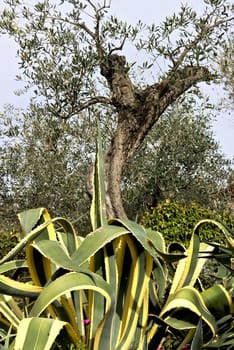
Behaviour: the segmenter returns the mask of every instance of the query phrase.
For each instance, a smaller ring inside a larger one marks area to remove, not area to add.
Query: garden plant
[[[216,225],[221,229],[226,240],[226,246],[213,243],[200,242],[199,233],[206,220],[200,221],[194,229],[187,249],[180,243],[174,243],[166,246],[162,233],[145,228],[127,219],[107,219],[104,183],[104,164],[100,136],[93,177],[93,196],[91,208],[91,219],[93,231],[84,238],[78,236],[70,222],[63,217],[51,218],[46,208],[32,209],[18,214],[22,229],[21,240],[0,262],[0,325],[1,349],[70,349],[85,349],[89,350],[106,349],[114,350],[171,348],[180,350],[188,343],[191,349],[231,349],[233,342],[233,294],[231,265],[234,247],[232,235],[225,226],[210,219]],[[199,278],[205,263],[209,258],[216,258],[221,267],[218,271],[224,282],[213,286],[205,290]],[[28,270],[28,279],[22,282],[9,277],[9,272],[23,268]],[[15,256],[25,247],[27,259],[15,260]]]

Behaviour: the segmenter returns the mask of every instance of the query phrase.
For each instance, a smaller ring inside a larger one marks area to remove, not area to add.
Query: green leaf
[[[189,328],[196,327],[200,318],[204,321],[208,329],[206,336],[212,338],[216,333],[216,324],[215,320],[213,316],[206,307],[202,297],[198,291],[194,287],[186,286],[177,291],[173,297],[166,304],[163,308],[160,316],[163,317],[168,324],[177,329],[185,329]],[[177,318],[178,323],[174,322]]]
[[[1,315],[0,319],[0,323],[2,330],[7,325],[12,325],[16,330],[23,316],[23,314],[14,301],[12,297],[5,295],[0,295],[0,311]]]
[[[23,297],[30,297],[34,298],[38,296],[42,290],[42,288],[41,287],[15,281],[5,276],[1,275],[0,278],[0,293],[2,293],[8,295]]]
[[[72,270],[74,265],[71,264],[71,260],[69,256],[68,257],[68,253],[60,243],[56,241],[48,240],[42,240],[32,244],[32,247],[38,251],[45,257],[55,264],[59,265],[58,266]],[[78,267],[77,265],[74,266]]]
[[[39,318],[35,317],[33,318],[26,318],[21,321],[18,328],[15,344],[15,348],[13,349],[20,350],[36,349],[39,350],[50,350],[56,339],[56,338],[62,329],[67,324],[59,320],[55,320],[46,318]]]
[[[46,208],[35,208],[37,209],[32,209],[24,211],[18,214],[18,217],[22,228],[23,234],[23,236],[25,236],[36,227],[45,209]]]
[[[206,306],[215,317],[217,321],[218,320],[227,315],[233,313],[234,309],[233,301],[231,296],[227,291],[222,285],[215,285],[205,290],[201,293],[201,294]]]
[[[145,229],[145,230],[147,237],[147,239],[153,244],[154,248],[155,248],[159,251],[163,253],[164,252],[166,252],[166,248],[165,241],[162,234],[161,233],[157,231],[153,231],[152,229],[149,228]]]
[[[48,227],[51,223],[56,222],[57,218],[43,223],[38,226],[20,240],[20,242],[4,257],[0,260],[0,264],[2,264],[7,261],[13,258],[28,244],[33,241],[36,237],[40,235],[42,231]]]
[[[197,325],[193,338],[191,345],[191,350],[195,350],[202,349],[203,341],[203,335],[202,320],[200,319]]]
[[[90,289],[102,294],[106,300],[106,310],[110,309],[112,292],[110,286],[99,276],[95,274],[89,275],[83,273],[71,272],[63,276],[58,278],[52,282],[42,291],[37,299],[34,304],[30,313],[30,316],[37,317],[55,300],[61,296],[71,291]]]
[[[93,230],[95,230],[98,228],[107,224],[106,211],[105,187],[104,176],[105,178],[104,169],[104,164],[102,148],[102,143],[101,139],[100,128],[98,131],[98,136],[97,151],[95,161],[93,177],[93,194],[91,207],[90,214]]]
[[[194,234],[193,234],[191,238],[189,248],[187,254],[187,258],[179,261],[175,272],[170,291],[170,294],[173,298],[173,294],[177,291],[184,286],[191,284],[191,286],[194,281],[194,272],[196,271],[198,259],[199,248],[200,244],[198,235]]]
[[[210,223],[218,227],[223,233],[224,234],[227,241],[228,245],[232,252],[233,254],[234,252],[234,241],[233,236],[229,230],[224,224],[219,222],[216,220],[209,219],[206,219],[199,221],[195,227],[194,230],[195,233],[198,233],[202,226],[208,223]]]
[[[6,272],[8,272],[15,269],[22,268],[27,268],[28,266],[26,261],[24,260],[17,260],[13,261],[7,262],[1,265],[0,266],[0,274],[2,274]]]
[[[76,252],[73,253],[71,257],[72,263],[77,264],[75,265],[80,266],[83,264],[100,249],[110,242],[116,238],[126,234],[130,232],[126,229],[126,228],[118,226],[107,225],[102,227],[101,227],[95,231],[86,236],[79,247]]]

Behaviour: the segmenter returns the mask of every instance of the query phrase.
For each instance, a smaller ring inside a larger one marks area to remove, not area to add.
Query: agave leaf
[[[89,274],[73,272],[70,272],[58,278],[50,283],[41,293],[35,302],[30,312],[29,317],[37,317],[50,305],[57,299],[62,296],[72,291],[88,290],[90,289],[102,294],[106,301],[106,313],[110,308],[112,297],[113,299],[111,288],[101,277],[96,274]]]
[[[209,331],[206,335],[211,337],[215,336],[216,330],[216,323],[214,318],[207,308],[200,293],[194,288],[189,286],[186,286],[177,291],[173,297],[164,307],[159,317],[163,317],[168,324],[177,329],[187,329],[192,328],[192,323],[194,328],[196,327],[200,318],[203,320],[208,327]],[[178,319],[178,323],[174,322]]]
[[[169,297],[169,301],[171,297],[172,299],[174,293],[184,286],[192,284],[194,281],[194,272],[196,271],[198,259],[199,248],[200,244],[198,235],[193,233],[188,250],[186,259],[179,260],[174,276],[171,287]]]
[[[0,266],[0,274],[2,274],[6,272],[20,268],[27,268],[28,266],[26,261],[24,260],[16,260],[8,262],[7,262],[1,265]]]
[[[108,283],[112,289],[113,297],[111,307],[103,325],[103,328],[98,328],[97,320],[101,318],[96,309],[96,305],[100,303],[100,296],[98,299],[98,295],[92,295],[95,293],[90,294],[89,305],[90,305],[89,312],[94,323],[90,330],[90,339],[94,334],[94,344],[91,338],[89,344],[91,349],[97,349],[102,348],[115,349],[118,333],[119,318],[116,312],[117,295],[118,279],[118,273],[115,253],[112,244],[108,243],[103,249],[103,254],[105,273],[105,278]],[[100,258],[100,251],[92,258],[93,262],[93,267],[95,264],[95,260]]]
[[[7,330],[6,339],[5,337],[4,347],[8,350],[12,349],[11,348],[11,344],[10,343],[12,338],[12,334],[14,337],[14,332],[15,332],[12,325],[10,325],[10,326]]]
[[[78,245],[78,241],[73,227],[68,220],[59,217],[47,222],[47,226],[41,230],[39,235],[34,239],[34,243],[27,247],[26,253],[28,264],[29,269],[32,279],[35,284],[43,286],[55,271],[56,267],[53,261],[54,261],[48,253],[49,249],[51,252],[51,246],[56,250],[56,254],[58,254],[57,261],[59,257],[65,264],[68,260],[68,256],[73,253],[77,249]],[[54,235],[55,231],[54,225],[63,229],[66,234],[59,232]],[[38,250],[41,241],[41,245],[47,252],[43,254],[38,254]],[[44,216],[39,220],[43,220],[48,217],[48,214],[45,218]],[[59,243],[56,242],[58,236],[59,238]],[[62,252],[64,252],[62,257]]]
[[[156,248],[159,252],[164,253],[166,252],[166,246],[165,241],[162,234],[161,233],[157,231],[153,231],[153,230],[149,228],[145,228],[144,230],[145,230],[147,237],[151,244],[153,244],[154,248]]]
[[[147,289],[145,294],[142,307],[139,313],[139,316],[135,334],[134,339],[134,345],[136,345],[136,350],[146,350],[148,349],[147,336],[147,330],[146,325],[148,321],[149,303],[149,290]],[[142,325],[145,325],[143,328]]]
[[[0,344],[0,350],[9,350],[9,348],[4,346]]]
[[[107,280],[111,282],[116,297],[112,306],[111,311],[108,315],[104,324],[103,329],[98,328],[93,349],[107,348],[110,349],[128,349],[132,344],[132,342],[139,344],[145,330],[148,316],[148,285],[153,261],[149,254],[143,250],[141,246],[134,238],[129,235],[125,235],[113,242],[113,246],[114,250],[108,248],[108,254],[104,254],[105,262],[105,273],[107,276]],[[115,266],[114,253],[116,250],[116,258],[117,272]],[[138,323],[141,318],[141,324]],[[136,333],[137,326],[139,327]],[[147,300],[145,299],[147,295]],[[113,275],[114,279],[112,280]]]
[[[35,317],[33,318],[26,318],[21,321],[19,325],[15,343],[15,350],[26,350],[30,349],[45,350],[50,350],[61,330],[65,327],[66,323],[59,320],[55,320],[46,318],[39,318]]]
[[[50,261],[59,266],[68,269],[72,271],[73,267],[71,267],[71,260],[69,256],[68,257],[68,253],[60,243],[56,241],[48,240],[42,240],[32,244],[32,247],[45,257],[47,257]]]
[[[129,232],[126,228],[121,227],[117,226],[107,225],[99,228],[95,231],[86,236],[79,247],[76,252],[72,254],[71,258],[72,262],[78,266],[80,266],[83,264],[100,249],[104,247],[106,244],[110,242],[116,238],[126,234]]]
[[[35,208],[37,209],[32,209],[24,211],[18,214],[18,216],[21,226],[23,234],[23,238],[24,237],[35,228],[38,224],[41,217],[45,212],[45,209],[47,213],[47,210],[44,208]]]
[[[155,255],[153,250],[148,243],[147,239],[146,232],[143,227],[142,227],[135,222],[127,219],[122,220],[120,219],[111,219],[108,221],[111,227],[113,225],[119,226],[120,225],[128,230],[128,232],[132,232],[131,233],[149,253],[153,253]]]
[[[142,246],[152,257],[156,266],[157,266],[163,276],[164,276],[164,271],[162,266],[159,260],[157,255],[151,245],[148,243],[147,236],[145,229],[139,225],[135,222],[127,219],[122,220],[120,219],[113,219],[109,220],[110,226],[114,224],[120,225],[126,228],[136,239]]]
[[[95,161],[93,176],[93,193],[91,206],[90,213],[91,220],[93,231],[102,226],[107,225],[106,210],[105,188],[104,177],[104,164],[102,148],[102,144],[100,132],[99,128],[98,133],[97,151]]]
[[[197,262],[200,245],[200,243],[198,235],[194,234],[193,233],[188,250],[188,256],[186,260],[185,268],[183,274],[179,283],[178,288],[180,288],[183,286],[189,285],[192,283],[195,271],[197,266]]]
[[[23,313],[18,304],[14,298],[8,295],[1,294],[0,297],[0,303],[3,304],[7,304],[11,309],[14,313],[18,319],[22,319],[23,317]]]
[[[88,290],[92,290],[102,295],[102,298],[106,300],[106,305],[104,309],[101,305],[95,305],[99,311],[95,310],[97,311],[99,317],[98,322],[98,326],[101,330],[104,324],[105,324],[105,320],[108,316],[110,312],[113,301],[114,296],[112,294],[110,286],[98,275],[89,273],[88,275],[84,273],[74,273],[68,273],[52,282],[47,286],[41,295],[36,301],[31,311],[30,315],[34,315],[39,316],[40,313],[57,299],[63,295],[66,295],[70,292]],[[77,338],[83,336],[83,340],[84,339],[88,340],[84,337],[84,313],[76,313],[78,319],[77,322],[77,326],[83,324],[81,328],[73,328],[77,334]],[[90,322],[90,327],[94,321],[91,317]],[[89,349],[93,349],[93,348],[89,343]],[[110,335],[108,334],[108,340]],[[82,306],[79,308],[82,309]]]
[[[0,292],[3,294],[15,296],[24,297],[30,297],[34,298],[38,296],[42,290],[42,287],[19,282],[11,279],[8,277],[1,275],[0,278]]]
[[[210,219],[206,219],[199,221],[196,225],[193,232],[198,233],[199,233],[199,231],[204,224],[210,223],[218,227],[223,233],[224,234],[227,241],[228,245],[232,252],[233,254],[234,250],[234,243],[233,234],[231,234],[230,230],[222,223],[219,222],[215,220]]]
[[[114,220],[109,220],[110,225],[118,223],[116,224],[126,227],[133,236],[140,244],[145,251],[152,257],[154,263],[153,274],[155,278],[154,283],[158,284],[157,285],[157,296],[155,300],[157,299],[159,303],[162,301],[165,291],[166,287],[166,272],[164,264],[159,260],[158,256],[158,252],[155,252],[154,245],[158,245],[164,251],[164,244],[163,239],[160,233],[155,233],[155,237],[153,237],[153,231],[149,230],[146,230],[135,222],[128,220],[124,220],[116,219]],[[150,291],[152,292],[152,287]]]
[[[209,244],[207,244],[203,242],[201,242],[199,246],[199,256],[197,260],[197,264],[196,265],[189,283],[189,285],[194,286],[194,285],[199,277],[205,264],[207,260],[207,256],[213,251],[213,247]],[[205,256],[201,255],[201,251]]]
[[[52,265],[50,260],[40,254],[34,249],[33,245],[26,245],[26,256],[29,270],[32,280],[34,284],[42,286],[46,284],[47,280],[51,277],[52,273],[55,269],[55,266]],[[60,218],[56,218],[52,221],[50,216],[47,210],[43,208],[41,215],[36,225],[41,225],[39,224],[47,223],[46,227],[41,230],[39,235],[34,238],[34,242],[38,242],[42,240],[49,240],[56,241],[57,235],[55,230],[54,223],[58,223],[59,219]]]
[[[147,235],[148,241],[152,244],[154,248],[162,259],[167,263],[169,263],[177,261],[186,257],[185,248],[182,252],[182,250],[179,252],[170,251],[168,254],[166,251],[165,242],[162,235],[159,232],[151,230],[152,229],[145,229],[145,231]],[[175,243],[172,244],[175,245]]]
[[[215,259],[227,269],[232,275],[232,259],[234,255],[234,251],[231,248],[223,246],[220,244],[211,242],[208,242],[209,245],[213,247],[213,252],[208,255],[207,258],[213,258]]]
[[[3,295],[0,295],[0,312],[1,316],[0,320],[0,324],[2,329],[4,329],[6,325],[8,329],[11,324],[14,328],[17,328],[21,319],[23,318],[23,314],[15,302],[10,296],[5,295],[1,294]],[[13,304],[13,302],[15,304],[13,309],[12,305]]]
[[[214,340],[208,343],[205,348],[208,349],[218,349],[233,350],[234,338],[234,332],[233,325],[232,327],[224,333],[222,334]]]
[[[88,321],[83,321],[86,320],[91,320],[91,318],[87,318],[87,314],[85,314],[87,303],[87,299],[85,295],[85,291],[81,290],[82,291],[77,291],[71,292],[72,300],[73,298],[73,303],[75,311],[75,314],[77,325],[76,327],[78,328],[81,338],[81,340],[85,343],[88,338],[86,334],[86,329],[85,322],[90,322]]]
[[[205,290],[201,293],[201,294],[206,306],[215,317],[217,321],[226,315],[231,314],[234,312],[234,306],[231,295],[229,294],[225,288],[221,285],[215,285]]]
[[[51,217],[46,208],[36,208],[38,209],[33,209],[22,212],[18,215],[18,216],[21,226],[23,234],[24,237],[28,235],[33,229],[39,226],[44,223],[48,223],[47,224],[44,228],[40,230],[40,235],[34,237],[34,239],[50,239],[55,240],[56,238],[56,232],[53,223],[54,220],[51,220]]]
[[[68,256],[68,253],[59,242],[46,240],[42,240],[31,245],[36,249],[36,250],[49,259],[54,263],[66,269],[71,270],[78,271],[79,268],[84,266],[85,263],[99,250],[116,238],[126,234],[129,232],[125,228],[114,226],[108,225],[98,229],[94,232],[89,234],[85,238],[81,243],[78,249],[73,253],[71,257]]]
[[[36,237],[40,235],[43,230],[47,228],[46,227],[58,219],[56,218],[41,224],[32,230],[32,231],[22,238],[18,244],[4,257],[0,260],[0,264],[2,264],[11,259],[15,257],[15,255],[19,253],[24,247],[34,240],[35,240]]]
[[[73,254],[77,249],[78,248],[80,243],[83,239],[83,237],[79,237],[76,232],[73,226],[70,222],[70,221],[64,218],[57,218],[57,219],[54,223],[62,229],[62,233],[58,227],[56,230],[57,236],[59,241],[67,250],[69,255]]]
[[[203,342],[203,335],[202,320],[200,319],[197,325],[193,338],[191,345],[191,350],[197,350],[202,348]]]
[[[153,259],[148,253],[143,250],[140,254],[139,251],[136,256],[133,255],[133,261],[130,273],[130,282],[127,292],[122,315],[121,320],[122,324],[121,331],[121,336],[118,345],[117,349],[128,349],[133,341],[140,341],[140,339],[135,338],[137,325],[139,325],[138,335],[142,337],[145,332],[147,324],[147,320],[146,307],[148,310],[148,303],[146,306],[144,298],[145,298],[146,294],[148,298],[148,287],[150,279],[150,275],[152,270],[153,264]],[[139,324],[139,316],[141,313],[143,306],[144,308],[144,312],[142,315],[142,322],[143,323]],[[136,264],[133,263],[136,258]]]
[[[93,292],[95,290],[88,290],[88,317],[92,322],[89,327],[89,349],[93,349],[93,345],[96,333],[100,322],[100,318],[104,315],[105,305],[105,300],[101,294]],[[104,260],[104,256],[105,246],[104,248],[96,252],[94,256],[90,257],[89,262],[89,269],[104,279],[106,278],[105,273]]]

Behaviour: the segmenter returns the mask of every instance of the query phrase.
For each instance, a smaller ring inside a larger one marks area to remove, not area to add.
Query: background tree
[[[36,116],[22,115],[22,111],[18,111],[8,106],[0,116],[1,142],[0,150],[1,180],[4,186],[1,187],[2,208],[1,217],[1,222],[10,228],[8,223],[12,223],[16,227],[16,214],[20,211],[28,209],[26,208],[48,207],[54,215],[59,216],[64,215],[74,221],[79,221],[79,226],[85,226],[82,221],[86,219],[89,213],[88,207],[89,201],[85,193],[85,174],[88,164],[90,149],[95,147],[94,143],[87,143],[86,147],[80,147],[80,131],[77,125],[65,122],[59,124],[56,118],[48,119],[39,114],[38,108]]]
[[[220,68],[222,75],[222,80],[224,84],[224,86],[228,94],[230,103],[227,105],[231,108],[233,108],[234,92],[234,33],[232,33],[229,40],[224,48],[224,49],[221,56],[221,60],[219,63]]]
[[[121,198],[121,181],[124,169],[134,156],[145,138],[163,113],[188,90],[200,82],[210,82],[216,78],[215,68],[211,64],[219,49],[225,44],[229,28],[233,19],[231,9],[225,0],[206,0],[202,17],[186,5],[182,5],[180,12],[168,18],[159,25],[144,25],[140,20],[134,27],[108,14],[110,3],[104,0],[101,4],[93,1],[63,1],[58,5],[46,1],[38,3],[33,7],[28,7],[22,2],[9,0],[7,9],[3,11],[0,24],[2,31],[12,35],[19,45],[18,53],[23,76],[29,87],[34,88],[34,95],[39,96],[46,117],[51,120],[54,116],[60,120],[77,119],[77,124],[81,130],[90,122],[100,121],[102,128],[109,131],[109,141],[105,158],[107,202],[108,216],[126,217]],[[133,62],[128,62],[126,58],[127,51],[125,47],[126,42],[147,55],[147,59],[141,67]],[[146,83],[143,75],[138,73],[140,68],[152,68],[153,82]],[[164,72],[155,68],[163,60],[165,68]],[[35,108],[31,106],[33,113]]]
[[[197,102],[192,98],[187,97],[183,104],[175,105],[167,111],[152,129],[151,133],[146,138],[142,146],[131,164],[125,173],[126,177],[126,186],[123,192],[123,198],[127,213],[131,212],[140,215],[143,211],[155,206],[160,202],[168,199],[188,205],[195,202],[205,207],[213,205],[213,197],[222,187],[226,185],[228,178],[232,172],[231,167],[231,162],[224,157],[219,148],[219,144],[215,140],[211,125],[212,116],[212,112],[203,105],[197,107]]]
[[[28,208],[47,207],[54,216],[64,215],[77,225],[80,233],[86,232],[89,224],[89,200],[86,194],[85,181],[87,168],[92,160],[92,155],[95,151],[95,140],[90,135],[95,135],[96,127],[91,124],[88,130],[80,130],[75,120],[70,119],[59,123],[57,118],[48,119],[43,117],[43,112],[39,118],[39,107],[35,115],[27,115],[8,106],[0,116],[0,152],[1,180],[3,184],[1,188],[2,208],[0,219],[3,227],[10,229],[12,224],[16,228],[17,213]],[[152,130],[143,143],[132,163],[126,168],[121,184],[123,191],[123,201],[128,217],[134,219],[141,217],[143,212],[160,202],[166,199],[176,200],[186,204],[195,201],[205,206],[213,204],[213,198],[226,183],[229,173],[229,163],[220,152],[211,130],[211,112],[203,106],[198,107],[192,97],[188,102],[187,97],[184,103],[169,109]]]

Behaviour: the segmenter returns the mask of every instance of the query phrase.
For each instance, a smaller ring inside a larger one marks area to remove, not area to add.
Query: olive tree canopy
[[[22,73],[18,78],[25,80],[27,88],[34,90],[35,106],[49,118],[54,116],[63,122],[71,118],[75,118],[82,131],[87,126],[99,123],[104,131],[108,131],[109,141],[105,156],[105,172],[108,216],[126,217],[121,195],[121,181],[124,169],[134,156],[144,140],[163,113],[173,104],[181,99],[186,92],[201,82],[210,83],[218,77],[213,62],[219,51],[226,43],[233,18],[232,8],[226,0],[204,0],[204,13],[199,15],[187,5],[182,5],[179,13],[168,17],[160,24],[144,24],[140,21],[134,25],[130,25],[113,16],[110,11],[111,1],[71,0],[61,0],[57,5],[47,0],[35,3],[32,7],[22,0],[6,0],[6,9],[1,13],[0,27],[1,33],[7,33],[13,37],[18,45],[19,62]],[[129,45],[134,49],[144,53],[145,62],[133,62],[128,59],[128,49]],[[145,71],[152,72],[153,81],[147,81]],[[90,191],[90,175],[88,177],[86,190]],[[164,70],[160,69],[162,61]]]

